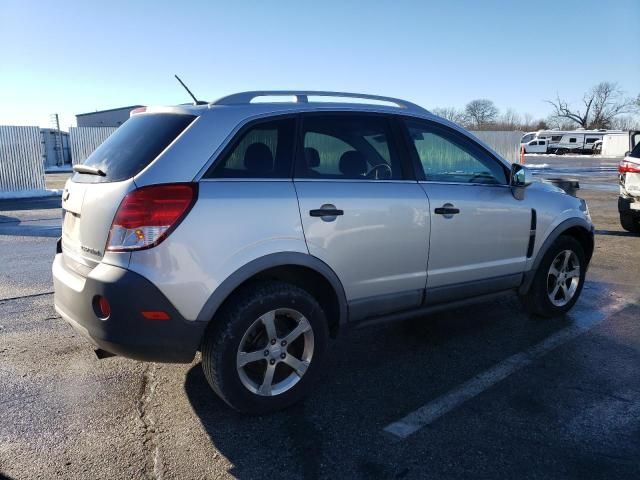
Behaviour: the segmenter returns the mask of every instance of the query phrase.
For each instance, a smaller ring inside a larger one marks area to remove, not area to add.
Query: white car
[[[620,175],[620,195],[618,201],[618,208],[620,215],[620,221],[623,228],[630,232],[640,234],[640,142],[633,149],[620,163],[618,168]]]

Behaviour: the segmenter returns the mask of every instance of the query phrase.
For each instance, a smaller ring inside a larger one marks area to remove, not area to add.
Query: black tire
[[[545,254],[535,274],[535,276],[529,291],[521,297],[522,302],[526,309],[529,313],[543,317],[552,317],[562,315],[571,309],[578,299],[583,288],[587,265],[585,254],[581,245],[575,238],[565,235],[561,235],[551,246]],[[580,268],[580,273],[578,285],[574,294],[570,301],[566,304],[562,306],[554,305],[551,301],[548,294],[548,274],[552,263],[559,253],[565,250],[570,250],[575,253],[578,259]]]
[[[555,154],[558,155],[563,155],[568,152],[567,151],[567,150],[562,148],[560,148],[556,150]]]
[[[629,212],[620,212],[620,221],[622,228],[631,233],[640,234],[640,217],[636,216]]]
[[[284,409],[298,402],[307,394],[320,373],[328,338],[328,327],[325,313],[314,297],[304,290],[296,286],[278,281],[268,281],[248,284],[232,296],[215,316],[205,334],[202,345],[202,365],[205,376],[213,390],[230,406],[237,411],[250,414],[264,414]],[[237,370],[236,358],[239,346],[245,334],[259,317],[274,309],[295,309],[307,318],[313,332],[313,354],[306,371],[290,389],[274,396],[264,396],[251,392],[243,383]]]

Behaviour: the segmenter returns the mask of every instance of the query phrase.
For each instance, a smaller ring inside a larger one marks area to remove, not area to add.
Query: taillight
[[[167,184],[144,187],[135,190],[127,194],[120,204],[112,223],[107,243],[107,251],[129,251],[150,248],[161,243],[186,215],[193,205],[197,197],[197,183],[184,183],[182,184]]]
[[[618,168],[619,173],[640,173],[640,164],[629,161],[626,158],[619,163]]]

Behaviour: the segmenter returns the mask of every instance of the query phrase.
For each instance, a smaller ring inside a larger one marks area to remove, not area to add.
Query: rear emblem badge
[[[82,245],[81,246],[81,250],[87,253],[89,253],[97,256],[101,256],[101,252],[99,250],[89,247]]]

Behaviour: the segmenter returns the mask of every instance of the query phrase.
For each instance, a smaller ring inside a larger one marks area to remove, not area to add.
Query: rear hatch
[[[63,217],[62,240],[62,250],[68,264],[80,273],[86,274],[104,257],[106,245],[111,225],[117,210],[125,195],[136,188],[133,177],[151,164],[191,123],[196,117],[192,115],[169,113],[135,114],[120,127],[90,155],[82,165],[66,183],[62,198]]]

